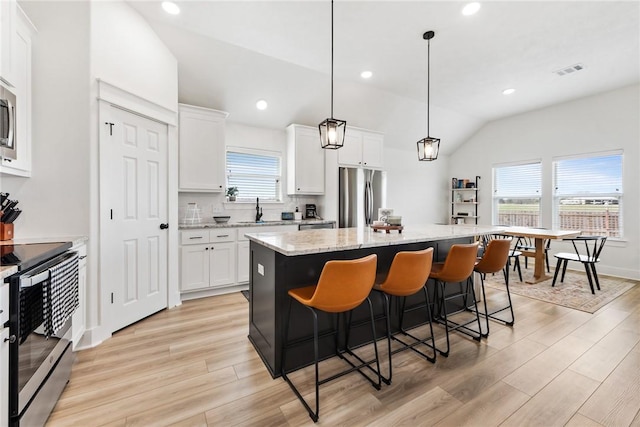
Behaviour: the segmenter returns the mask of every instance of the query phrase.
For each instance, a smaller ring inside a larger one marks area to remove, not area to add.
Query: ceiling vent
[[[569,75],[582,70],[585,68],[582,64],[575,64],[575,65],[564,67],[553,72],[559,76]]]

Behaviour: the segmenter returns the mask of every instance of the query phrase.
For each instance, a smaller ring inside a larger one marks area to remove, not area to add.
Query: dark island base
[[[325,263],[330,260],[360,258],[374,253],[378,256],[377,273],[383,279],[389,269],[394,256],[398,251],[413,251],[434,247],[434,261],[444,261],[452,244],[473,242],[471,238],[459,239],[417,243],[294,256],[286,256],[252,241],[251,250],[249,338],[271,374],[274,378],[281,375],[280,359],[285,331],[285,321],[290,299],[286,293],[290,289],[315,284]],[[312,319],[310,311],[295,301],[292,306],[288,340],[296,343],[288,349],[285,368],[287,372],[313,363]],[[321,359],[335,355],[336,346],[335,337],[337,315],[319,312],[319,349]],[[354,310],[349,345],[354,348],[372,341],[367,303]],[[382,317],[384,313],[383,298],[375,292],[370,295],[376,318],[376,333],[379,339],[386,335],[385,323]],[[405,315],[405,326],[415,326],[426,323],[425,315],[422,310],[416,310]],[[400,300],[393,299],[390,313],[392,331],[398,331]],[[407,308],[424,304],[423,293],[407,298]],[[427,287],[432,307],[434,294],[434,283],[430,280]],[[451,307],[449,311],[463,308],[462,300],[457,307]],[[344,333],[342,333],[340,345],[344,345]],[[452,291],[458,291],[459,287],[454,285]],[[344,325],[344,318],[339,321]]]

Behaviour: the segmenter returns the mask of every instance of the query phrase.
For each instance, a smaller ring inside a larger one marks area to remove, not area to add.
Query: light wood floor
[[[321,389],[320,425],[379,426],[403,425],[552,426],[640,426],[640,289],[639,285],[594,314],[590,314],[514,295],[517,322],[512,329],[492,322],[490,336],[479,343],[453,333],[451,355],[431,364],[411,352],[403,352],[394,357],[394,383],[377,392],[356,373],[324,385]],[[248,340],[248,304],[240,293],[185,302],[182,306],[161,312],[121,331],[96,348],[79,352],[70,381],[46,425],[111,426],[229,426],[233,425],[282,426],[314,425],[283,379],[272,379]],[[291,375],[306,393],[312,394],[312,371],[306,368]],[[321,375],[341,365],[332,358],[321,365]],[[490,290],[488,301],[500,300],[505,293]],[[437,337],[443,337],[444,330],[435,325]]]

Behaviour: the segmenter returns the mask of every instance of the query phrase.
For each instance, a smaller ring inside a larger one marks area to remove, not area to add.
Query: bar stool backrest
[[[386,280],[381,284],[379,289],[392,295],[399,296],[407,296],[412,295],[419,291],[425,284],[428,280],[432,265],[433,257],[433,247],[418,251],[405,251],[399,252],[395,255]]]
[[[480,261],[475,265],[475,270],[482,273],[495,273],[501,271],[506,266],[510,251],[511,243],[511,239],[492,239],[487,245],[484,253]]]
[[[471,244],[456,244],[452,245],[446,258],[442,269],[438,275],[438,279],[444,282],[450,282],[450,283],[466,281],[473,272],[477,257],[477,253],[479,242],[476,242]]]
[[[373,254],[359,259],[351,260],[332,260],[325,263],[313,295],[309,302],[309,306],[328,312],[343,312],[348,311],[360,305],[368,296],[375,282],[377,259],[377,255]]]

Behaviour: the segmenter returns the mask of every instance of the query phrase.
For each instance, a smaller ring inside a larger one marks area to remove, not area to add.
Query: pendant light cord
[[[333,38],[334,30],[334,1],[332,0],[331,3],[331,117],[333,120],[333,107],[334,103],[333,99],[334,91],[334,81],[333,83],[334,75],[333,76],[334,68],[334,42]]]
[[[430,105],[430,39],[427,40],[428,44],[427,66],[428,70],[427,89],[427,135],[428,139],[430,137],[429,128],[430,117],[429,113]]]

